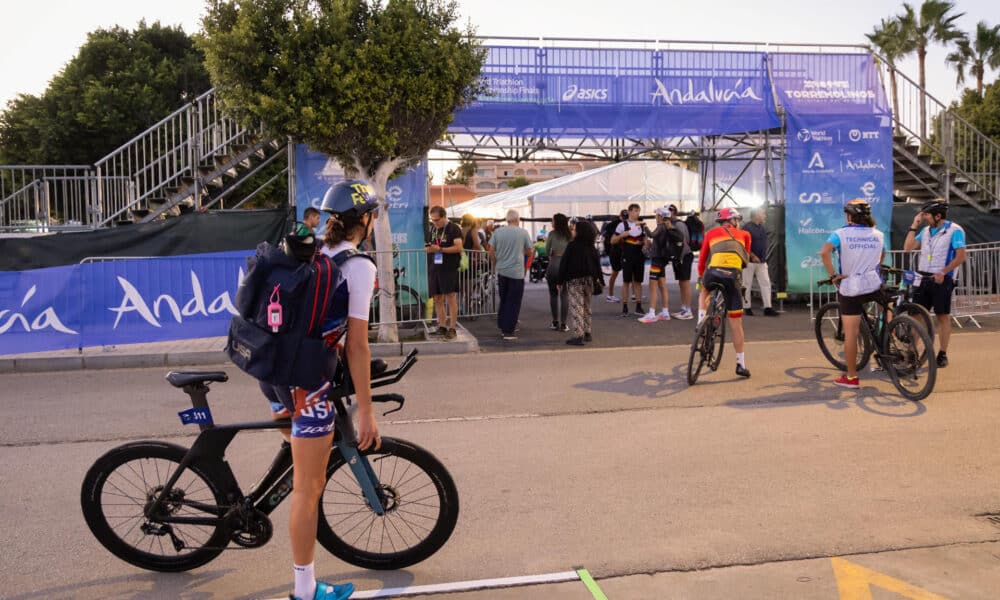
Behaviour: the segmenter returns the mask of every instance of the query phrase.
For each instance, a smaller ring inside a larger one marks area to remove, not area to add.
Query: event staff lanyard
[[[943,237],[944,235],[950,227],[950,222],[948,223],[943,223],[940,230],[934,235],[930,235],[930,229],[928,229],[928,234],[929,238],[927,243],[928,245],[928,253],[927,257],[928,265],[932,265],[934,251],[935,245],[934,246],[935,241]]]
[[[445,236],[445,232],[447,225],[439,229],[435,228],[434,233],[431,240],[439,245],[444,241]]]

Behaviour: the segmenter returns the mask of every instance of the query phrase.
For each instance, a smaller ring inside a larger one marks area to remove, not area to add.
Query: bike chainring
[[[231,542],[245,548],[255,548],[265,545],[271,538],[273,534],[273,526],[267,515],[255,509],[233,509],[226,517],[227,526],[231,532]]]

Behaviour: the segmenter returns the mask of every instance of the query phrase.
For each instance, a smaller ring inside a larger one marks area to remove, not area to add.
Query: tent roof
[[[448,208],[450,216],[460,216],[466,213],[472,213],[482,217],[489,216],[502,217],[507,209],[525,206],[531,201],[547,197],[559,196],[560,190],[566,193],[557,199],[564,202],[572,198],[582,201],[637,200],[669,201],[678,198],[678,181],[685,178],[697,179],[697,174],[677,166],[657,161],[630,161],[611,164],[554,179],[484,196]],[[575,186],[576,190],[563,189]],[[592,179],[592,183],[586,181]]]

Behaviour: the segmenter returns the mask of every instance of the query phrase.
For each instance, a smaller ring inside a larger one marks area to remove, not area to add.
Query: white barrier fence
[[[963,327],[963,320],[980,328],[977,317],[995,314],[1000,314],[1000,242],[973,244],[966,246],[966,261],[960,266],[952,301],[951,317],[958,327]],[[827,278],[821,262],[817,257],[810,270],[810,321],[814,318],[816,311],[825,303],[836,300],[836,289],[831,286],[817,287],[814,282]],[[919,256],[919,251],[896,250],[886,253],[885,263],[901,269],[916,270]]]

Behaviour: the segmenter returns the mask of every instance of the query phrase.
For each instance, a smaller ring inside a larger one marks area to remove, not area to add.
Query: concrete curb
[[[89,354],[85,352],[76,356],[21,356],[14,358],[0,359],[0,373],[33,373],[59,371],[165,367],[218,365],[230,362],[223,350],[179,350],[167,352],[147,350],[135,352]],[[371,344],[372,357],[386,357],[403,356],[415,348],[424,355],[463,354],[479,352],[478,340],[463,327],[459,325],[457,338],[451,341],[435,340],[420,342],[403,342],[392,344]]]

